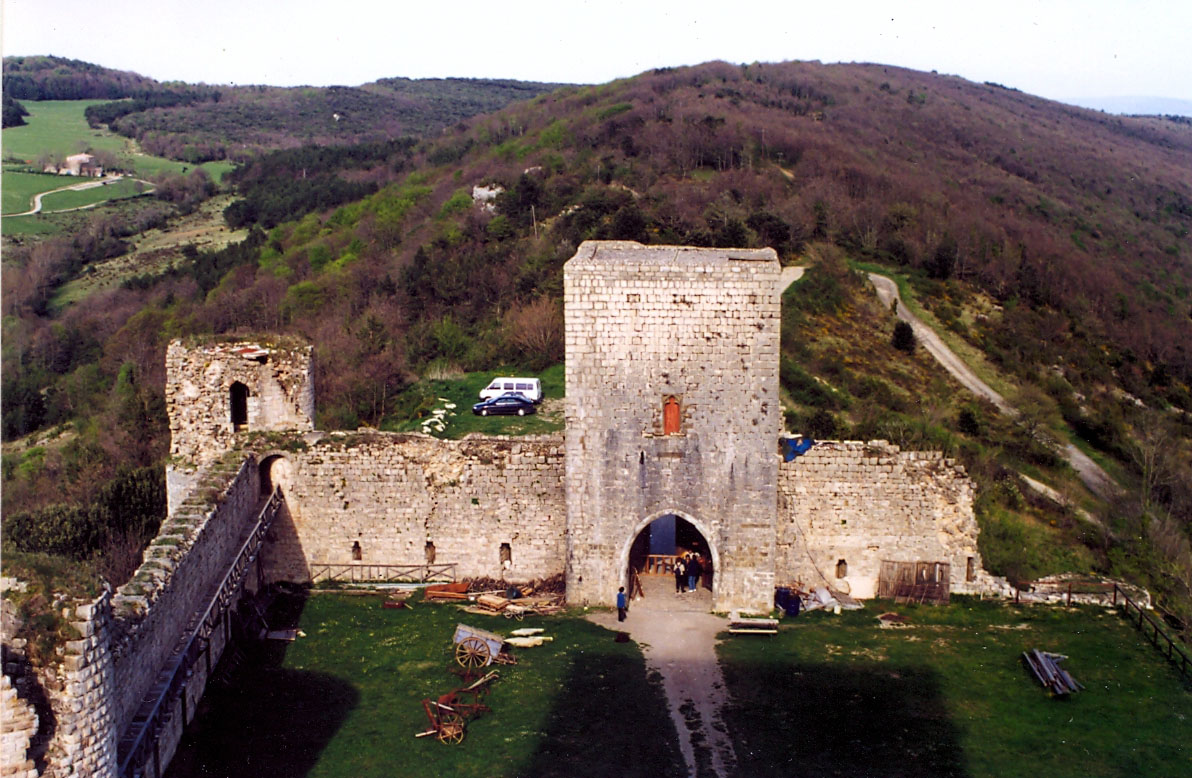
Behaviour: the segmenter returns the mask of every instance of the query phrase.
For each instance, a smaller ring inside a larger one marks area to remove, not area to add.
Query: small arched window
[[[848,566],[846,560],[840,559],[836,565],[836,578],[840,579],[848,576]]]
[[[232,384],[230,388],[230,413],[231,421],[234,430],[238,431],[246,428],[248,421],[248,412],[247,401],[249,394],[248,386],[238,381]]]
[[[425,562],[428,564],[434,564],[436,559],[436,549],[434,544],[432,541],[428,540],[425,545]]]
[[[680,433],[680,422],[681,418],[679,401],[673,396],[669,396],[664,400],[663,409],[663,431],[664,435],[674,435]]]
[[[362,549],[360,544],[358,541],[354,541],[351,549],[352,557],[353,561],[358,561],[362,560]]]

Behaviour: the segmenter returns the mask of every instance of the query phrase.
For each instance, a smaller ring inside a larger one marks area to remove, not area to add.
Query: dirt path
[[[893,280],[881,275],[871,273],[867,276],[876,289],[879,299],[886,307],[890,307],[893,301],[897,301],[896,315],[901,320],[910,324],[919,343],[952,375],[967,389],[991,402],[1003,413],[1015,414],[1014,409],[1003,397],[974,374],[968,367],[938,336],[933,330],[912,314],[900,300],[898,289]]]
[[[664,576],[643,578],[646,597],[632,602],[627,621],[618,624],[615,612],[602,612],[588,617],[594,622],[611,629],[627,632],[642,648],[648,667],[660,673],[672,718],[679,735],[681,749],[691,778],[725,777],[733,773],[736,760],[722,715],[727,695],[715,651],[716,635],[727,628],[727,621],[710,613],[712,594],[708,591],[675,595],[672,578]]]
[[[966,388],[975,394],[989,400],[1002,412],[1017,417],[1017,411],[997,392],[981,380],[939,337],[933,330],[908,311],[900,299],[897,286],[891,278],[869,272],[868,277],[874,286],[880,301],[889,308],[897,300],[896,313],[899,319],[910,324],[919,343],[954,377]],[[1066,444],[1060,452],[1090,491],[1105,500],[1111,499],[1119,491],[1116,483],[1099,465],[1072,444]]]
[[[788,266],[782,268],[780,276],[779,287],[779,293],[780,295],[793,283],[798,280],[804,275],[805,267],[799,266]]]

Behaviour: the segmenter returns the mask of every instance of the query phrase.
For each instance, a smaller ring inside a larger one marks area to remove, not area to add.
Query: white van
[[[540,379],[525,377],[499,377],[493,379],[479,394],[480,400],[487,400],[495,398],[507,393],[513,392],[521,394],[534,403],[540,403],[543,397]]]

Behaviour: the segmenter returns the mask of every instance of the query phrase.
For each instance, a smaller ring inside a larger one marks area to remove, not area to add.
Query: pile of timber
[[[1032,649],[1023,653],[1023,657],[1031,671],[1039,682],[1054,695],[1063,696],[1085,688],[1066,671],[1059,667],[1059,662],[1068,658],[1064,655],[1040,651],[1036,649]]]
[[[428,600],[434,600],[438,599],[445,600],[449,599],[454,600],[469,600],[468,592],[470,584],[466,582],[451,583],[437,584],[426,587],[424,597]]]

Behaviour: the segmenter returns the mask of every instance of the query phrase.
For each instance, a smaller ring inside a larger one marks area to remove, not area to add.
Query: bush
[[[893,347],[908,354],[913,353],[917,341],[912,326],[908,323],[904,321],[898,321],[895,325],[891,342]]]

